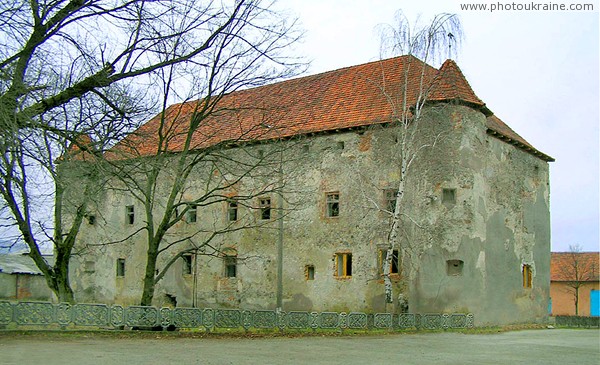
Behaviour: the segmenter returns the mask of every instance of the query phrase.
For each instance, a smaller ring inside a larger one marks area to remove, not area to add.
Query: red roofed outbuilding
[[[596,316],[600,316],[600,272],[599,268],[600,256],[600,252],[553,252],[551,255],[551,282],[550,291],[552,307],[551,308],[552,315],[565,315]]]

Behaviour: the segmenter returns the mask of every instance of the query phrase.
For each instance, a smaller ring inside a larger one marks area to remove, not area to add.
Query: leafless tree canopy
[[[241,87],[253,86],[287,74],[280,65],[289,65],[291,60],[280,52],[296,39],[285,19],[268,10],[262,1],[202,2],[183,0],[152,1],[124,0],[14,1],[4,2],[0,10],[1,40],[0,57],[0,104],[4,111],[10,111],[13,127],[37,127],[42,121],[36,117],[92,92],[116,112],[123,114],[123,95],[133,86],[144,86],[142,94],[130,95],[127,99],[146,97],[153,98],[159,90],[145,91],[154,84],[154,72],[165,69],[175,73],[180,82],[185,83],[191,73],[207,82],[202,85],[187,85],[182,89],[210,89],[214,92],[234,90]],[[114,84],[121,85],[116,91],[106,87]],[[3,119],[3,127],[11,126],[7,120]],[[179,65],[178,70],[169,70],[174,65]]]
[[[218,100],[215,96],[281,79],[298,72],[296,60],[286,57],[284,50],[298,38],[293,22],[270,10],[270,4],[260,0],[214,1],[172,0],[145,1],[141,0],[7,0],[0,4],[0,172],[2,226],[18,226],[20,239],[28,245],[32,256],[61,300],[72,300],[68,280],[68,262],[75,239],[89,203],[83,193],[76,202],[70,198],[69,204],[74,207],[75,218],[66,223],[63,214],[65,184],[58,176],[58,164],[69,160],[72,149],[88,154],[86,162],[91,162],[149,117],[173,102],[198,97]],[[50,268],[39,253],[42,242],[52,242],[57,258],[55,266]],[[101,171],[87,168],[86,181]],[[48,214],[48,206],[54,206],[53,212]]]
[[[457,54],[464,37],[460,20],[456,14],[443,13],[437,15],[429,22],[424,25],[419,17],[412,23],[401,10],[395,15],[395,23],[380,26],[381,42],[380,52],[382,58],[391,55],[412,55],[418,58],[424,62],[432,64],[453,56]]]

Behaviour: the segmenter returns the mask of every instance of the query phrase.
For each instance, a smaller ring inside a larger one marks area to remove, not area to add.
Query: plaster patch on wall
[[[480,270],[482,275],[483,280],[483,284],[485,287],[486,279],[485,259],[485,251],[480,251],[480,253],[479,253],[476,265],[476,268]]]
[[[462,150],[466,149],[471,152],[474,150],[474,149],[471,142],[470,136],[469,136],[465,134],[461,140],[461,144],[459,148],[459,151],[464,151]]]
[[[534,235],[532,234],[528,234],[523,232],[519,232],[515,234],[514,254],[524,263],[528,264],[533,261],[533,249]]]

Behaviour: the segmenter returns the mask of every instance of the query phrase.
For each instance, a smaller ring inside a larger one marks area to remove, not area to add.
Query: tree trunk
[[[155,242],[155,240],[149,239],[149,248],[147,252],[147,261],[145,273],[143,281],[143,290],[140,305],[145,306],[151,306],[153,299],[155,287],[155,277],[156,267],[158,252],[158,246]]]
[[[55,263],[50,275],[50,280],[52,283],[51,287],[60,302],[75,303],[74,294],[70,286],[69,275],[69,265],[71,253],[70,248],[61,245],[55,247]]]
[[[393,253],[393,247],[390,243],[387,250],[383,269],[384,275],[385,297],[385,303],[393,303],[393,290],[392,283],[390,277],[391,261]]]
[[[579,289],[577,286],[575,289],[575,315],[577,316],[579,315],[578,311],[579,293]]]
[[[400,223],[400,213],[405,187],[405,179],[407,168],[407,160],[405,156],[407,154],[403,154],[401,169],[400,180],[396,194],[396,201],[390,234],[388,240],[388,245],[385,263],[384,264],[384,275],[385,297],[386,303],[393,303],[393,289],[390,277],[392,254],[393,256],[393,249],[398,246],[398,238]],[[401,262],[400,257],[398,258],[399,263]],[[403,269],[399,267],[399,271]],[[401,254],[399,249],[399,256]]]
[[[60,303],[66,302],[67,303],[75,304],[74,294],[70,286],[68,272],[68,261],[67,264],[58,264],[58,263],[45,274],[46,283],[56,296]]]
[[[55,289],[53,289],[58,298],[59,302],[64,302],[68,303],[75,304],[74,294],[69,284],[68,276],[61,273],[57,274],[57,278],[55,280],[56,285]]]

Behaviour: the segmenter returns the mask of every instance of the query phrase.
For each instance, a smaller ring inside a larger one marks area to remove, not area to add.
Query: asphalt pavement
[[[600,365],[600,331],[587,329],[544,329],[485,334],[467,334],[454,332],[432,333],[410,333],[375,336],[319,337],[230,338],[216,337],[192,338],[172,337],[149,338],[98,336],[92,334],[71,336],[29,336],[0,334],[0,365],[34,365],[127,364],[137,365],[170,364],[242,364],[387,364],[528,364],[587,364]]]

